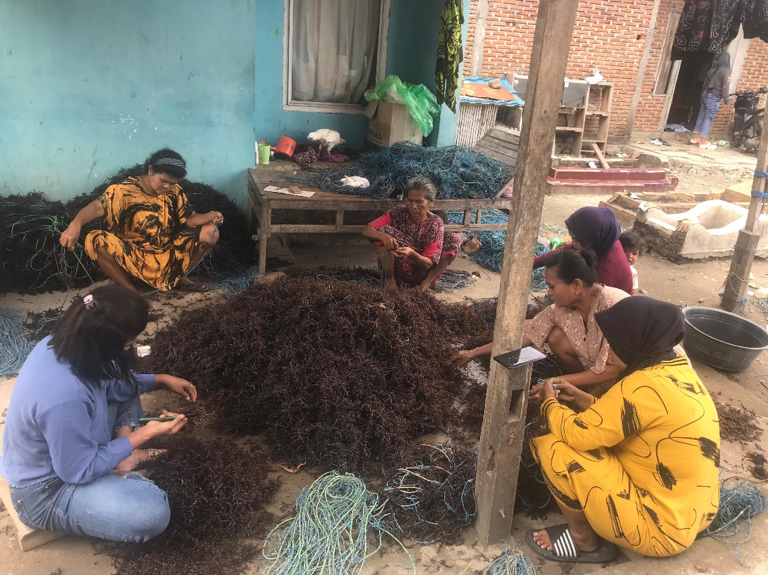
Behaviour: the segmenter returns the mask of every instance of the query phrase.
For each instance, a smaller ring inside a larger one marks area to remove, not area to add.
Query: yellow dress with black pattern
[[[169,290],[187,272],[197,244],[199,230],[187,227],[186,222],[192,211],[185,195],[178,184],[168,194],[158,195],[148,194],[137,179],[132,177],[119,184],[110,186],[99,199],[104,208],[108,231],[92,231],[85,238],[85,251],[92,260],[97,261],[97,249],[103,247],[128,274],[145,282],[156,289]]]
[[[532,452],[541,466],[545,480],[554,496],[567,508],[583,511],[594,530],[604,539],[647,556],[665,557],[684,551],[711,522],[718,510],[720,447],[719,422],[715,406],[708,392],[685,358],[677,358],[633,373],[616,384],[587,410],[578,414],[551,397],[542,403],[541,412],[549,424],[550,434],[531,440]]]

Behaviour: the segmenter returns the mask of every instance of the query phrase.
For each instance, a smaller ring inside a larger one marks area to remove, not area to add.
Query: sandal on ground
[[[553,547],[552,551],[544,549],[533,538],[533,534],[543,529],[532,530],[527,532],[526,539],[531,548],[539,555],[551,561],[574,563],[607,563],[612,561],[617,557],[619,549],[616,545],[599,538],[599,543],[596,550],[589,552],[579,550],[574,541],[567,523],[551,527],[544,528],[550,538]]]
[[[183,283],[181,280],[176,286],[179,290],[188,292],[201,293],[208,292],[209,290],[208,286],[204,284],[197,282],[193,280],[188,280],[192,283]]]

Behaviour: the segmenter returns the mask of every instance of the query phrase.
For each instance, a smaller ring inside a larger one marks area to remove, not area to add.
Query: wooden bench
[[[366,224],[349,224],[344,221],[346,212],[375,212],[384,213],[400,203],[396,200],[384,200],[327,192],[315,187],[284,180],[282,175],[299,170],[299,165],[287,162],[280,162],[248,170],[248,214],[251,222],[255,219],[258,224],[259,258],[259,272],[263,274],[266,270],[267,244],[272,234],[316,234],[361,233]],[[445,224],[446,231],[506,230],[507,223],[471,223],[472,211],[487,209],[497,209],[508,213],[513,199],[500,197],[495,199],[476,199],[436,200],[431,207],[433,211],[459,210],[464,212],[463,224]],[[273,223],[272,217],[274,210],[310,210],[329,211],[335,214],[334,221],[328,224],[282,223]],[[316,192],[309,198],[265,191],[268,186],[288,187],[297,186],[302,190]],[[476,222],[482,221],[478,216]]]

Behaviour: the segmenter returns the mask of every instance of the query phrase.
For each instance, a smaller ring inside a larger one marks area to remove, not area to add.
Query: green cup
[[[269,144],[264,144],[260,143],[258,146],[258,156],[259,164],[269,164],[270,156],[271,149]]]

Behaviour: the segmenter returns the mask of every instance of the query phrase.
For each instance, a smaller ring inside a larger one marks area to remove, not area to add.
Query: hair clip
[[[88,309],[92,309],[94,306],[95,302],[93,297],[90,293],[83,298],[83,302],[87,310]]]

